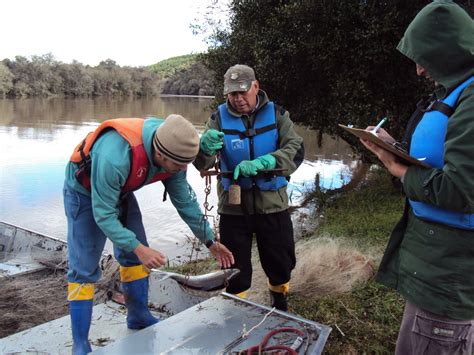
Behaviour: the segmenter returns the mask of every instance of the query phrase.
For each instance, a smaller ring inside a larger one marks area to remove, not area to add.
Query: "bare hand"
[[[396,141],[385,129],[381,128],[379,128],[376,134],[379,138],[388,143],[391,144],[395,143]],[[376,126],[369,126],[364,130],[368,131],[372,131],[375,127]]]
[[[218,262],[220,267],[223,268],[228,268],[235,263],[234,258],[232,252],[224,245],[217,241],[211,246],[210,246],[209,250],[216,259]]]
[[[151,248],[147,247],[140,243],[139,245],[134,251],[140,261],[143,265],[149,269],[158,268],[164,265],[167,261],[165,255],[158,251]]]
[[[397,159],[395,155],[388,151],[367,140],[360,139],[361,143],[368,149],[374,153],[392,175],[401,179],[402,179],[406,172],[409,166],[400,163]]]

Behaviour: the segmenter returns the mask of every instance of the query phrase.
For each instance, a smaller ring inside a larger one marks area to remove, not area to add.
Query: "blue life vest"
[[[267,102],[257,113],[252,127],[246,128],[242,118],[233,116],[228,112],[226,104],[221,104],[218,109],[220,114],[221,124],[221,129],[224,134],[224,145],[220,157],[221,171],[229,171],[233,172],[236,166],[243,160],[252,160],[256,158],[275,151],[278,149],[278,132],[276,122],[275,108],[273,102]],[[255,183],[260,190],[276,190],[287,185],[287,181],[285,177],[277,176],[269,179],[261,178],[251,178],[239,177],[237,183],[244,189],[250,189]],[[230,178],[223,177],[221,181],[225,190],[228,191],[229,187],[232,182]]]
[[[434,168],[442,169],[444,164],[444,147],[449,115],[434,108],[425,113],[416,128],[413,134],[410,147],[410,155],[418,159],[426,159],[422,160]],[[444,224],[452,227],[469,230],[474,230],[474,214],[457,212],[444,209],[425,203],[417,201],[409,200],[414,214],[421,219]],[[474,81],[474,77],[471,77],[456,88],[444,99],[440,101],[454,110],[457,100],[462,92],[470,83]]]

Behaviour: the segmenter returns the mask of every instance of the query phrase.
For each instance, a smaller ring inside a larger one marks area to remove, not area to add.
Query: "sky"
[[[82,63],[94,66],[106,59],[111,59],[121,66],[146,66],[171,57],[193,53],[205,52],[207,48],[204,37],[193,35],[190,25],[215,0],[82,0],[78,1],[64,0],[0,0],[0,32],[2,36],[0,47],[0,61],[6,58],[13,59],[16,55],[27,56],[52,53],[56,60],[70,64],[74,59]]]

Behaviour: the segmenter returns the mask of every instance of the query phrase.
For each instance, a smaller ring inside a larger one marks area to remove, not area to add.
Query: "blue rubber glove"
[[[200,148],[205,154],[210,156],[215,155],[217,151],[223,147],[224,139],[224,133],[214,129],[210,129],[202,134],[200,141]]]
[[[260,170],[264,170],[273,169],[276,167],[276,160],[274,156],[270,154],[265,155],[250,161],[246,160],[242,161],[235,167],[233,176],[234,180],[238,179],[239,175],[246,177],[255,176]]]

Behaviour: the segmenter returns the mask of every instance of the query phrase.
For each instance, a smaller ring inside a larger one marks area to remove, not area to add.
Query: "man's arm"
[[[149,268],[161,267],[166,261],[166,257],[158,251],[143,245],[138,241],[134,232],[124,226],[119,219],[119,208],[121,188],[127,180],[130,169],[129,145],[114,131],[110,131],[98,140],[95,145],[91,157],[93,161],[91,172],[91,190],[92,210],[96,223],[106,236],[113,242],[114,246],[129,252],[134,252],[137,256],[142,264]]]
[[[208,222],[208,221],[203,220],[203,214],[198,203],[196,195],[186,178],[186,172],[182,171],[163,181],[167,192],[173,205],[182,219],[189,227],[195,236],[204,243],[207,241],[214,240],[214,234]]]
[[[231,252],[222,244],[214,240],[214,233],[207,220],[204,220],[203,215],[200,208],[194,191],[186,179],[186,172],[182,171],[163,181],[172,203],[183,220],[189,227],[195,236],[208,247],[213,256],[216,258],[221,267],[227,268],[234,264],[234,258]]]
[[[375,154],[385,167],[393,176],[399,178],[403,183],[408,166],[401,163],[393,153],[368,140],[360,139],[361,142],[364,146]]]

